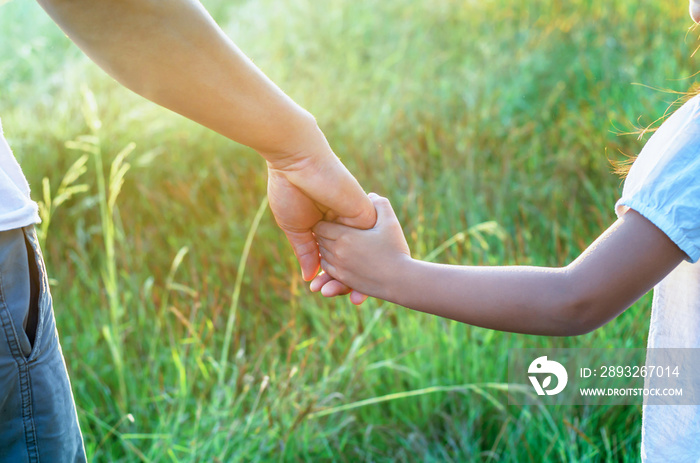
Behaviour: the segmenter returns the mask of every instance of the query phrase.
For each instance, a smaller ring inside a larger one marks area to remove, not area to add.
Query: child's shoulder
[[[668,134],[672,134],[678,131],[685,130],[690,130],[692,131],[700,129],[700,92],[689,99],[671,114],[662,124],[657,131],[658,135]]]
[[[622,196],[615,205],[615,211],[619,217],[631,208],[635,210],[650,220],[670,238],[688,255],[692,262],[700,260],[700,186],[700,96],[695,96],[689,100],[664,122],[648,141],[631,167],[623,188]]]
[[[655,163],[662,159],[668,160],[673,157],[690,155],[694,157],[700,150],[700,93],[688,100],[669,117],[663,122],[644,146],[635,164]]]

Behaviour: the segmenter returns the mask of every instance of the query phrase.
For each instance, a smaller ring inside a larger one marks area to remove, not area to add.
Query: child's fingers
[[[317,276],[311,284],[310,288],[312,292],[316,292],[320,290],[322,295],[326,297],[333,297],[350,293],[350,299],[353,304],[360,305],[369,297],[354,290],[340,281],[335,279],[332,275],[338,275],[337,267],[333,264],[336,260],[335,256],[321,244],[319,247],[321,257],[320,260],[323,273]]]
[[[333,279],[328,273],[322,272],[315,277],[311,282],[309,287],[311,292],[317,292],[321,290],[324,285]]]
[[[341,234],[343,230],[348,228],[342,225],[330,222],[320,221],[314,226],[312,230],[317,237],[323,237],[332,240],[336,240]]]
[[[336,245],[337,241],[329,240],[321,237],[317,237],[318,248],[318,252],[323,256],[328,260],[336,259],[338,251],[343,247]]]
[[[324,258],[323,253],[320,258],[321,268],[323,269],[324,273],[330,275],[331,279],[335,279],[334,275],[337,270],[335,266],[325,257]]]
[[[398,220],[392,207],[391,204],[387,198],[376,195],[370,196],[377,213],[377,226],[381,225],[389,221],[393,220],[398,221]]]
[[[369,298],[368,297],[368,296],[354,290],[351,291],[350,298],[351,302],[356,305],[360,305]]]
[[[334,240],[329,239],[320,235],[316,235],[316,241],[318,244],[319,248],[319,250],[322,246],[327,253],[332,246]]]
[[[335,256],[331,249],[328,245],[329,241],[321,240],[324,242],[319,242],[319,251],[321,262],[321,267],[325,273],[329,273],[327,269],[322,266],[323,262],[329,263],[334,262]]]
[[[339,281],[334,279],[333,279],[332,275],[335,274],[336,270],[335,266],[334,266],[322,257],[321,258],[321,265],[325,273],[332,277],[326,282],[325,282],[321,289],[321,294],[326,297],[332,297],[340,295],[349,293],[351,289]]]
[[[347,286],[336,280],[325,271],[315,277],[310,284],[310,290],[313,292],[321,291],[322,295],[326,297],[332,297],[350,293],[350,299],[353,304],[358,305],[362,304],[368,297],[356,291],[352,290]],[[329,265],[324,260],[323,265]]]
[[[333,297],[350,293],[352,289],[337,280],[332,280],[325,284],[321,290],[321,294],[326,297]]]

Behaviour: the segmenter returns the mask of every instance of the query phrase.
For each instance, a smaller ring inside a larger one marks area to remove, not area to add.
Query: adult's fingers
[[[283,230],[292,247],[301,269],[303,278],[306,282],[312,280],[319,270],[320,266],[319,247],[313,235],[310,231],[304,232],[296,232]]]
[[[359,183],[336,156],[334,156],[332,169],[333,173],[331,177],[335,183],[334,188],[323,192],[324,197],[320,202],[332,209],[337,216],[336,221],[339,223],[356,228],[367,229],[372,227],[376,220],[376,215],[371,203]]]
[[[294,166],[287,166],[282,169],[285,177],[318,205],[320,210],[332,217],[340,223],[353,227],[366,229],[372,227],[376,220],[376,214],[371,202],[360,185],[335,154],[329,152],[327,156],[318,156],[307,159]]]

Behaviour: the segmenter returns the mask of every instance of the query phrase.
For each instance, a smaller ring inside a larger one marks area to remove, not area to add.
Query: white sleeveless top
[[[3,135],[2,126],[0,122],[0,231],[4,231],[22,227],[40,222],[37,204],[30,199],[30,191],[27,181],[8,144]]]

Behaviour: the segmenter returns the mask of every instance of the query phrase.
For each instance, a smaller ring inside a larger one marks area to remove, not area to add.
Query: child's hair
[[[674,102],[670,104],[662,116],[647,126],[631,132],[624,133],[621,135],[629,135],[633,134],[638,136],[640,140],[645,134],[653,132],[657,130],[661,123],[673,113],[672,108],[681,106],[692,98],[700,93],[700,83],[697,82],[692,84],[687,92],[678,92],[667,90],[667,92],[680,95]],[[619,176],[624,179],[627,175],[632,165],[636,159],[637,155],[630,155],[622,153],[625,158],[621,160],[610,160],[614,174]]]

